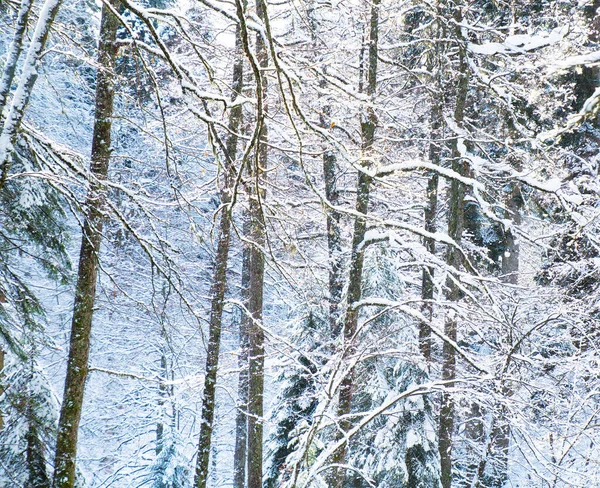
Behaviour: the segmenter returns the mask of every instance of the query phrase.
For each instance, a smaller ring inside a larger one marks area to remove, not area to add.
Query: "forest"
[[[0,0],[0,488],[594,488],[600,481],[600,0]]]

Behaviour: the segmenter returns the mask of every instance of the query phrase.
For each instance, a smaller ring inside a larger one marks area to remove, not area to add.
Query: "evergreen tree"
[[[7,488],[17,486],[27,488],[50,488],[50,461],[54,443],[58,413],[58,406],[53,393],[50,388],[48,379],[36,360],[32,357],[25,360],[15,359],[5,370],[2,381],[5,390],[0,399],[0,410],[5,416],[0,445],[0,487]]]
[[[294,341],[299,351],[294,358],[294,363],[286,368],[278,380],[285,386],[276,403],[278,407],[273,413],[276,425],[276,429],[269,442],[269,465],[267,477],[265,481],[265,488],[277,488],[287,481],[286,473],[288,457],[294,453],[297,447],[295,438],[307,428],[311,421],[317,405],[315,375],[322,364],[318,357],[322,357],[322,345],[318,338],[328,334],[328,323],[320,317],[319,313],[311,310],[301,328],[298,339]]]

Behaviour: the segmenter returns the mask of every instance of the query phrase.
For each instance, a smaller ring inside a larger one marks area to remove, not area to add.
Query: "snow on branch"
[[[522,54],[557,43],[561,40],[568,34],[569,30],[567,26],[554,28],[549,34],[544,34],[532,35],[524,34],[508,36],[502,43],[496,42],[491,42],[483,44],[468,43],[468,50],[475,54],[489,55],[504,54]]]

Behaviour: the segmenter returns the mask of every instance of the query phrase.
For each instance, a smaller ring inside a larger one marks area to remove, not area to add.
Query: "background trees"
[[[597,2],[388,1],[374,2],[161,2],[120,1],[97,4],[13,1],[0,5],[2,35],[0,234],[0,332],[6,359],[2,372],[0,486],[65,486],[76,482],[93,486],[220,487],[235,482],[236,487],[281,486],[589,486],[597,479],[598,363],[597,15]],[[89,340],[67,326],[79,321],[72,303],[87,303]],[[67,363],[69,341],[89,341],[89,361]],[[73,270],[96,265],[84,291]],[[58,408],[81,411],[81,424],[66,417],[58,424]],[[78,384],[56,401],[65,373]],[[108,85],[114,85],[114,103],[103,103]],[[83,228],[83,246],[92,243],[89,253],[76,253]],[[109,38],[102,19],[112,18]]]

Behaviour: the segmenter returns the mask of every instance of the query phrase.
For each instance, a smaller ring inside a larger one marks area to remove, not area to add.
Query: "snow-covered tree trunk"
[[[249,345],[248,380],[248,443],[247,447],[248,461],[248,488],[262,488],[263,448],[263,406],[264,384],[264,332],[262,328],[263,312],[264,274],[265,218],[263,204],[266,194],[266,172],[268,165],[267,129],[266,121],[267,101],[267,81],[265,69],[269,66],[268,51],[263,32],[258,32],[256,36],[256,55],[259,71],[254,73],[257,80],[258,103],[257,124],[259,124],[258,138],[252,167],[249,199],[250,236],[252,243],[250,254],[248,312],[251,320],[248,332]],[[259,19],[264,23],[267,15],[265,0],[256,0],[256,11]]]
[[[238,132],[240,128],[242,119],[242,104],[237,104],[231,109],[228,126],[229,132],[225,150],[224,187],[221,192],[221,203],[222,211],[211,289],[211,310],[209,322],[209,338],[206,362],[203,398],[195,484],[199,488],[206,488],[208,478],[215,405],[215,397],[220,345],[222,325],[222,317],[226,287],[228,261],[231,237],[231,203],[235,180],[235,166],[238,138]],[[233,69],[233,81],[232,85],[234,99],[241,94],[243,87],[243,61],[241,49],[241,33],[238,25],[236,32],[236,59]]]
[[[111,150],[111,131],[114,95],[114,77],[113,70],[117,53],[116,36],[119,23],[111,8],[118,8],[119,0],[110,0],[110,6],[103,4],[98,53],[99,68],[97,72],[95,111],[91,156],[89,190],[86,197],[84,223],[73,312],[66,379],[60,415],[55,457],[54,488],[74,488],[76,475],[76,460],[78,433],[82,410],[84,391],[89,369],[88,360],[89,356],[92,322],[94,308],[99,254],[103,227],[106,189],[105,181],[107,177]]]
[[[450,488],[452,484],[452,454],[454,426],[454,403],[450,393],[444,392],[442,396],[439,425],[439,447],[441,466],[441,479],[443,488]],[[454,115],[454,122],[459,129],[463,126],[464,115],[469,83],[469,70],[465,43],[462,37],[461,24],[463,17],[461,3],[453,5],[454,36],[458,44],[457,88]],[[453,178],[450,185],[450,205],[448,219],[448,235],[459,246],[461,242],[464,226],[465,187],[463,183]],[[447,248],[446,262],[449,268],[449,274],[446,284],[446,299],[450,302],[455,302],[459,300],[461,293],[455,277],[451,276],[452,269],[459,270],[462,264],[462,256],[460,250],[452,245]],[[455,379],[456,365],[455,349],[448,341],[444,341],[443,348],[442,380],[451,380]],[[458,147],[459,134],[454,134],[451,144],[452,170],[463,176],[467,176],[468,170],[467,162],[462,160]],[[453,310],[449,310],[446,319],[444,329],[445,334],[451,341],[456,342],[457,336],[457,320]]]
[[[34,34],[33,34],[17,88],[11,102],[10,108],[0,131],[0,191],[4,186],[10,169],[13,147],[33,89],[38,75],[38,65],[42,54],[52,25],[63,0],[47,0],[41,10]]]
[[[343,265],[342,252],[341,213],[331,208],[326,208],[326,221],[328,252],[328,292],[330,329],[334,338],[339,336],[341,327],[340,318],[341,312],[340,307],[342,299],[343,285]],[[340,195],[337,182],[339,175],[339,168],[335,151],[325,143],[323,150],[322,160],[323,178],[325,189],[325,195],[329,205],[338,206],[340,202]],[[319,7],[319,3],[313,0],[307,12],[311,30],[311,40],[314,51],[315,61],[318,61],[319,54],[319,24],[315,17],[315,12]],[[325,130],[331,129],[332,125],[330,118],[331,112],[331,105],[326,94],[321,93],[318,99],[320,108],[318,125]],[[319,82],[319,86],[323,91],[326,87],[326,82],[323,77]],[[324,64],[323,69],[327,69]]]
[[[9,96],[10,91],[16,72],[19,58],[23,49],[24,36],[27,28],[27,24],[33,1],[34,0],[22,0],[19,9],[16,22],[14,35],[10,45],[5,66],[0,81],[0,120],[3,120],[3,115]],[[0,126],[0,135],[2,131]]]
[[[430,141],[428,151],[429,162],[439,167],[441,160],[441,156],[443,108],[443,89],[441,79],[442,43],[436,40],[442,38],[442,21],[438,18],[436,25],[436,32],[433,49],[433,53],[429,62],[431,72],[435,73],[430,116]],[[422,272],[422,280],[421,297],[423,301],[422,312],[430,323],[419,323],[419,342],[421,353],[429,364],[431,357],[431,331],[430,327],[433,316],[434,282],[434,266],[426,266]],[[433,170],[428,176],[425,208],[424,212],[425,230],[434,235],[437,229],[436,221],[438,209],[438,197],[439,175]],[[423,239],[425,247],[432,256],[436,251],[436,243],[434,238],[428,237]]]
[[[370,191],[372,177],[359,169],[355,210],[362,216],[355,219],[350,260],[350,268],[348,280],[347,309],[344,319],[343,332],[345,355],[350,358],[355,351],[355,344],[359,310],[354,306],[361,300],[364,257],[364,248],[363,243],[366,233]],[[374,0],[371,7],[368,46],[367,73],[367,94],[370,102],[361,116],[361,147],[363,163],[367,168],[373,155],[373,148],[377,123],[377,117],[373,105],[377,84],[378,49],[379,27],[379,10],[380,0]],[[350,413],[354,386],[354,376],[352,371],[341,381],[338,405],[339,429],[336,435],[336,440],[342,439],[345,431],[351,429],[351,422],[343,417]],[[345,442],[332,456],[332,462],[335,466],[330,479],[332,486],[341,488],[345,484],[346,474],[344,469],[339,466],[345,462],[348,447]]]

